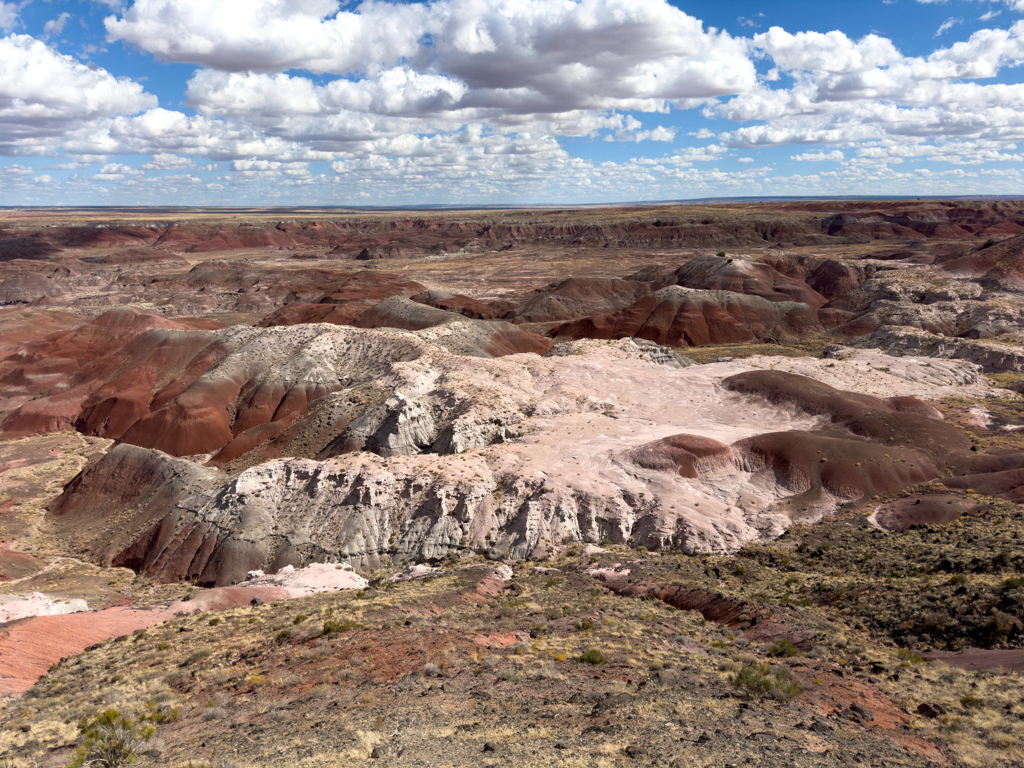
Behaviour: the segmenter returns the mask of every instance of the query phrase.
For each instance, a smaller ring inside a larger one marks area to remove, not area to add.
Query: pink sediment
[[[269,587],[250,588],[240,587],[226,587],[199,592],[193,600],[176,601],[165,607],[154,609],[136,609],[129,606],[118,606],[103,610],[63,615],[30,617],[0,629],[0,697],[19,695],[28,690],[55,663],[61,659],[80,653],[93,644],[160,624],[174,618],[177,612],[202,612],[249,604],[254,598],[264,603],[300,596],[306,591]]]

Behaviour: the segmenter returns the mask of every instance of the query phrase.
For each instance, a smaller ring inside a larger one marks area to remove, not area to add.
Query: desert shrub
[[[100,768],[115,768],[136,763],[138,759],[137,753],[142,746],[152,738],[156,729],[143,718],[136,720],[120,714],[117,710],[111,709],[94,718],[83,718],[78,727],[84,738],[84,743],[77,751],[68,768],[80,768],[86,766],[96,766]]]
[[[499,679],[515,683],[522,682],[522,675],[514,670],[510,669],[499,671],[498,675]]]
[[[608,659],[601,651],[596,648],[589,648],[577,658],[578,662],[594,665],[602,665],[607,663]]]
[[[790,640],[784,638],[775,641],[766,651],[766,655],[770,657],[794,657],[799,655],[800,651]]]
[[[209,626],[214,627],[218,626],[221,622],[221,619],[216,617],[209,620],[208,623]]]
[[[787,669],[773,668],[768,664],[764,664],[747,664],[742,667],[737,674],[729,678],[733,686],[747,691],[753,695],[785,701],[793,700],[803,690],[792,678]]]
[[[1006,593],[1015,590],[1024,588],[1024,577],[1018,576],[1016,577],[1010,577],[1004,580],[1001,586],[1001,592]]]
[[[912,651],[906,648],[901,648],[898,652],[898,657],[901,662],[912,664],[920,664],[924,662],[924,658],[916,654]]]
[[[324,622],[321,635],[325,636],[342,632],[351,631],[360,627],[360,625],[350,618],[343,621],[333,620],[329,620]]]
[[[983,243],[978,249],[981,250],[989,248],[997,244],[998,241],[990,238]]]
[[[208,648],[202,648],[194,651],[188,656],[182,664],[182,666],[188,666],[198,661],[204,660],[210,656],[212,652],[212,650]]]
[[[300,613],[295,616],[293,620],[293,625],[297,625],[308,619],[308,615]]]
[[[988,643],[993,645],[1005,643],[1019,635],[1024,629],[1024,623],[1012,615],[994,608],[991,613],[991,617],[982,629],[982,633]]]
[[[593,630],[595,626],[595,622],[589,618],[583,618],[575,623],[575,628],[579,631],[588,631]]]
[[[984,708],[985,704],[984,700],[978,697],[967,695],[961,698],[960,701],[961,705],[966,709],[979,709]]]

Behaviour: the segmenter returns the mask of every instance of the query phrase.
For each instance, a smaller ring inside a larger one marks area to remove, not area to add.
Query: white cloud
[[[807,153],[802,153],[797,155],[791,156],[791,160],[805,162],[841,162],[846,158],[841,150],[835,150],[828,153],[823,152]]]
[[[278,117],[284,115],[333,115],[343,112],[354,112],[402,116],[433,114],[453,109],[466,93],[466,85],[447,77],[430,74],[420,74],[404,66],[382,71],[376,78],[358,81],[336,80],[322,86],[314,84],[311,79],[283,74],[229,73],[199,70],[188,83],[188,102],[203,114],[229,116]]]
[[[94,177],[95,178],[108,181],[115,180],[119,180],[134,176],[142,176],[143,172],[125,164],[109,163],[104,165]]]
[[[665,103],[745,92],[757,78],[743,42],[723,32],[705,30],[700,21],[661,0],[439,0],[426,4],[363,3],[354,11],[341,11],[334,0],[256,0],[244,3],[220,0],[138,0],[120,17],[106,18],[109,41],[127,41],[168,61],[189,62],[220,71],[274,73],[294,69],[341,74],[369,74],[404,67],[424,75],[440,72],[463,88],[456,108],[495,108],[520,113],[559,113],[575,109],[621,109],[664,110]]]
[[[16,26],[19,21],[19,16],[21,5],[17,3],[0,2],[0,29],[6,31],[10,31]]]
[[[140,166],[139,170],[175,170],[196,168],[196,164],[191,158],[185,157],[181,157],[172,153],[161,152],[153,155],[150,161]]]
[[[848,73],[886,65],[899,61],[902,57],[891,41],[873,34],[866,36],[857,42],[852,41],[843,32],[835,31],[824,34],[816,32],[804,32],[792,34],[779,27],[772,27],[768,32],[754,35],[753,44],[762,49],[783,69],[788,71],[799,70],[834,73]]]
[[[57,18],[47,21],[44,25],[44,35],[57,34],[61,34],[68,20],[72,15],[68,12],[61,12]]]
[[[316,0],[140,0],[106,20],[109,41],[125,41],[162,59],[199,65],[187,84],[187,103],[197,114],[161,108],[141,84],[82,64],[27,36],[0,37],[0,154],[61,157],[54,170],[100,169],[51,183],[60,200],[103,199],[157,200],[156,194],[214,195],[206,201],[356,199],[365,186],[384,204],[405,200],[563,199],[577,195],[622,199],[758,193],[767,174],[773,190],[875,191],[881,183],[894,194],[923,180],[969,178],[920,174],[924,162],[970,173],[972,165],[1020,163],[1017,142],[1024,142],[1024,84],[983,82],[1024,61],[1024,20],[1005,29],[984,29],[927,55],[905,57],[890,40],[876,34],[853,40],[841,32],[789,32],[777,26],[745,40],[711,29],[664,0],[436,0],[424,3]],[[575,158],[558,143],[559,136],[586,136],[628,142],[678,142],[667,112],[696,108],[709,117],[740,124],[695,126],[688,136],[716,143],[692,147],[643,144],[643,152],[661,157],[600,164]],[[774,166],[730,154],[734,148],[772,145],[818,145],[792,154],[793,162],[843,162],[841,189],[827,164],[819,172],[778,178]],[[34,171],[4,176],[2,199],[37,200],[23,183]],[[118,161],[127,155],[151,156],[135,169]],[[193,175],[216,170],[222,169],[214,185]],[[69,16],[64,12],[47,26],[55,35]],[[768,59],[767,74],[757,75],[753,60]],[[1024,0],[990,0],[1023,11]],[[717,162],[737,163],[732,173],[713,167]],[[1021,180],[1006,173],[992,178],[1010,184]],[[325,176],[312,162],[333,163]],[[119,0],[94,0],[119,10]]]
[[[340,3],[335,0],[137,0],[122,15],[105,18],[109,41],[126,41],[165,60],[192,63],[221,70],[274,72],[297,68],[333,73],[364,72],[417,54],[420,36],[426,32],[431,9],[423,4],[397,5],[386,3],[367,3],[356,11],[339,11]]]
[[[652,129],[643,129],[642,122],[631,116],[626,116],[621,122],[621,127],[605,137],[609,141],[631,141],[635,142],[648,141],[657,141],[670,142],[674,140],[677,129],[658,126]]]
[[[887,40],[864,38],[856,43],[842,35],[790,34],[776,28],[754,38],[794,79],[791,88],[773,89],[763,82],[747,93],[705,110],[706,114],[741,122],[760,121],[764,124],[744,126],[723,135],[735,147],[798,144],[827,144],[843,146],[890,137],[980,138],[1013,141],[1024,137],[1024,83],[982,84],[968,80],[996,77],[1000,70],[1024,60],[1024,22],[1018,22],[1008,29],[986,29],[973,33],[970,38],[921,57],[904,57]],[[825,52],[829,44],[834,52],[830,62]]]
[[[141,85],[126,78],[116,78],[102,68],[91,68],[31,37],[24,35],[11,35],[0,39],[0,70],[5,74],[0,80],[0,154],[55,154],[56,147],[69,132],[86,127],[99,118],[126,113],[131,114],[156,105],[156,97],[145,93]]]
[[[950,17],[940,25],[933,37],[938,37],[956,25],[963,23],[963,18],[958,18]]]

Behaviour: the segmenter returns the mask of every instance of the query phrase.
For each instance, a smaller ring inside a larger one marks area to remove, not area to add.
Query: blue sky
[[[360,3],[331,0],[0,0],[0,205],[346,205],[590,203],[759,195],[1021,195],[1024,154],[1024,0],[805,0],[689,2],[658,0],[450,0]]]

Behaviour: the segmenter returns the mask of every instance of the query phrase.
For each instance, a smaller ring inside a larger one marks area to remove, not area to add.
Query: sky
[[[339,206],[587,204],[745,196],[899,196],[1024,195],[1024,0],[429,0],[425,2],[340,2],[332,0],[0,0],[0,205],[335,205]]]

